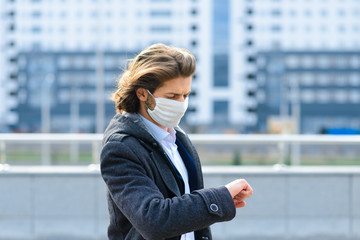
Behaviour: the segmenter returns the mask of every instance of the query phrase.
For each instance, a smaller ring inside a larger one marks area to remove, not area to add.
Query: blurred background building
[[[115,111],[113,103],[109,101],[110,94],[116,87],[116,78],[125,66],[127,60],[152,43],[160,42],[186,48],[195,54],[198,61],[197,71],[194,77],[189,109],[181,125],[191,132],[221,133],[226,132],[273,132],[316,133],[323,132],[358,133],[360,125],[360,0],[146,0],[1,0],[1,13],[0,106],[0,131],[41,132],[102,132]]]

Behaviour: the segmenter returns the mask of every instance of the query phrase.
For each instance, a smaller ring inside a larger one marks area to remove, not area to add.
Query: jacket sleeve
[[[235,217],[236,211],[232,198],[226,187],[211,188],[198,190],[180,197],[168,198],[164,197],[152,179],[147,173],[135,151],[122,142],[118,141],[109,141],[104,145],[101,155],[101,173],[111,196],[116,205],[131,223],[145,239],[163,239],[204,228],[216,222],[227,221]]]

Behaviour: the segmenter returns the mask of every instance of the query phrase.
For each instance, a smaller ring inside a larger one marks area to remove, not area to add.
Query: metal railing
[[[69,143],[71,147],[70,156],[71,162],[76,163],[78,160],[78,152],[77,145],[80,143],[86,143],[92,145],[92,163],[98,163],[102,138],[104,136],[101,134],[24,134],[21,133],[17,134],[0,134],[0,149],[1,153],[0,158],[0,164],[7,164],[6,155],[6,147],[7,143],[37,143],[41,144],[41,159],[43,165],[50,165],[51,161],[50,144]]]
[[[276,144],[279,152],[278,164],[284,164],[287,152],[290,151],[292,165],[301,165],[301,144],[315,144],[338,145],[355,144],[360,146],[360,135],[288,135],[258,134],[254,135],[228,134],[189,134],[190,138],[195,145],[225,145],[268,144]],[[38,143],[42,145],[41,159],[43,165],[51,165],[50,147],[49,149],[50,144],[70,144],[70,156],[72,164],[78,162],[78,155],[77,144],[84,143],[92,145],[92,163],[98,163],[101,148],[102,134],[26,134],[19,133],[15,134],[0,134],[0,164],[7,164],[7,144],[28,143]],[[288,146],[291,148],[288,150]]]

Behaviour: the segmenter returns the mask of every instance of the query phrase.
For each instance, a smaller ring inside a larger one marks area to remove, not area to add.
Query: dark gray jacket
[[[198,174],[198,189],[190,194],[184,194],[182,180],[177,177],[175,170],[161,146],[149,132],[137,114],[124,113],[115,115],[104,133],[104,140],[101,155],[101,173],[108,190],[108,205],[110,216],[110,223],[108,229],[108,236],[110,240],[136,240],[145,239],[154,240],[169,239],[173,240],[180,239],[181,234],[188,232],[195,231],[196,240],[212,239],[209,227],[212,223],[231,220],[235,216],[236,210],[231,195],[225,187],[203,189],[203,180],[199,158],[195,149],[187,136],[181,129],[177,129],[176,137],[181,141],[195,162]]]

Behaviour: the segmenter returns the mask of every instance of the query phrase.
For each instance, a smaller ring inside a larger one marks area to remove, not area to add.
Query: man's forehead
[[[163,93],[183,94],[186,93],[190,92],[191,90],[192,77],[180,77],[178,78],[172,79],[164,82],[161,87],[159,87],[156,91],[158,90]]]

